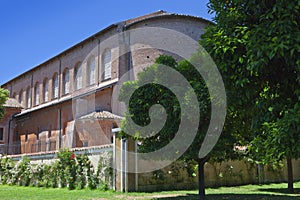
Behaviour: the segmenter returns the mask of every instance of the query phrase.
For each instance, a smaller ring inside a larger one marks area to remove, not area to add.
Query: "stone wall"
[[[98,165],[101,158],[106,162],[108,161],[106,160],[112,159],[112,157],[113,145],[104,145],[100,146],[82,148],[74,148],[69,151],[73,151],[75,155],[80,155],[84,154],[88,155],[89,158],[95,170],[96,169],[97,170]],[[49,164],[55,162],[57,158],[55,154],[59,151],[48,151],[50,152],[31,153],[19,155],[8,155],[7,157],[11,158],[15,161],[19,161],[20,160],[25,156],[29,158],[31,163],[38,164]]]
[[[259,176],[263,177],[260,183],[287,182],[287,176],[286,165],[282,168],[275,169],[270,166],[264,166],[261,172],[263,174],[259,174],[258,165],[244,161],[227,161],[229,162],[217,163],[205,163],[205,181],[206,187],[231,186],[249,184],[259,184]],[[161,170],[149,173],[139,174],[138,179],[138,191],[156,191],[180,189],[197,189],[198,185],[198,179],[197,174],[188,173],[188,164],[178,161],[173,164]],[[294,180],[300,180],[300,174],[299,170],[300,166],[300,160],[293,160]]]

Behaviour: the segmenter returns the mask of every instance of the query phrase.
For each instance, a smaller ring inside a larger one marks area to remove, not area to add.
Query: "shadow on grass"
[[[258,191],[269,192],[281,194],[289,194],[289,190],[286,188],[259,188]],[[296,188],[295,187],[293,195],[294,194],[300,194],[300,188]]]
[[[278,195],[258,194],[256,195],[257,194],[214,194],[210,195],[206,195],[206,200],[300,200],[300,196],[296,196]],[[183,195],[174,197],[170,197],[156,198],[158,200],[196,200],[198,199],[198,195],[194,194],[186,194],[188,195]]]

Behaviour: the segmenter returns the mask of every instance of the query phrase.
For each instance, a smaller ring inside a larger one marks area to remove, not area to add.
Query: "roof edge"
[[[52,62],[53,61],[57,59],[64,54],[82,45],[88,41],[92,39],[94,39],[98,36],[113,28],[118,28],[118,26],[123,26],[127,28],[133,25],[141,22],[144,21],[156,18],[167,16],[178,16],[192,18],[199,20],[201,20],[205,22],[213,25],[214,23],[211,21],[200,17],[189,15],[179,14],[173,13],[169,13],[163,10],[158,10],[158,11],[151,13],[138,17],[133,18],[116,23],[110,25],[96,33],[86,38],[70,47],[66,49],[54,56],[45,61],[22,73],[18,75],[12,79],[4,83],[0,86],[1,87],[8,85],[15,80],[32,72],[42,66]]]
[[[42,66],[52,62],[53,61],[57,59],[64,54],[65,54],[74,49],[82,45],[86,42],[97,37],[99,35],[106,32],[107,31],[113,28],[115,28],[119,26],[119,23],[114,23],[116,24],[112,24],[109,26],[88,37],[77,43],[59,53],[45,61],[24,72],[18,75],[12,79],[6,82],[1,85],[0,86],[1,87],[3,88],[4,85],[8,85],[9,83],[14,81],[14,80],[19,78],[29,73],[30,73],[35,70]]]

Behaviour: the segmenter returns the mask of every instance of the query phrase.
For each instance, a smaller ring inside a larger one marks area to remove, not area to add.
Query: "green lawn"
[[[38,188],[30,187],[23,187],[0,185],[0,200],[32,200],[49,199],[53,200],[57,199],[70,200],[100,200],[123,199],[127,199],[131,200],[138,199],[143,199],[176,200],[186,200],[197,199],[197,191],[193,190],[191,191],[170,191],[166,192],[144,193],[127,193],[127,194],[109,191],[105,192],[94,190],[75,190],[71,191],[67,189]],[[207,196],[207,200],[283,200],[292,200],[300,199],[300,181],[295,184],[295,194],[288,194],[286,189],[287,185],[286,183],[278,184],[272,184],[259,186],[255,185],[251,185],[232,187],[210,188],[206,190]]]

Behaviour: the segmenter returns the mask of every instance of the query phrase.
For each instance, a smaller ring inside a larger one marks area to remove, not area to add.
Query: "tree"
[[[3,117],[5,110],[3,106],[7,100],[9,92],[7,92],[9,91],[2,88],[0,88],[0,119]]]
[[[205,199],[204,176],[204,163],[209,160],[220,162],[233,157],[234,153],[233,149],[234,139],[231,134],[223,134],[214,149],[207,156],[199,158],[199,153],[211,119],[211,98],[208,92],[207,86],[200,74],[191,63],[196,63],[192,60],[200,58],[195,54],[190,61],[184,60],[177,62],[170,56],[163,55],[157,58],[154,64],[148,67],[143,71],[138,74],[137,80],[125,82],[122,86],[120,92],[119,100],[125,102],[129,112],[125,114],[125,119],[122,124],[123,136],[130,132],[136,140],[142,141],[139,151],[144,153],[153,152],[166,146],[171,144],[171,141],[179,134],[180,140],[180,144],[174,146],[174,151],[164,152],[158,159],[168,159],[173,158],[175,152],[181,152],[180,147],[188,144],[188,147],[179,159],[186,161],[196,161],[198,165],[199,187],[199,199]],[[132,129],[130,124],[131,118],[137,124],[143,127],[151,123],[155,123],[159,124],[165,111],[168,114],[162,129],[157,132],[148,129],[144,130],[136,128]],[[180,73],[188,82],[192,87],[188,90],[176,82],[177,77],[170,73],[165,72],[164,65]],[[196,134],[191,144],[187,140],[193,130],[193,123],[196,123]],[[177,133],[182,123],[181,119],[186,119],[185,125],[182,129],[184,134]],[[167,80],[174,80],[170,87],[161,86],[160,82],[170,82]],[[150,109],[152,106],[159,104],[165,109],[157,109],[154,111]],[[197,103],[192,103],[193,94],[196,94]],[[195,115],[200,115],[194,111],[200,112],[201,114],[198,120]],[[126,103],[126,99],[130,99],[130,101]],[[152,84],[143,84],[150,82]],[[182,94],[177,96],[174,94]]]
[[[286,157],[288,166],[288,188],[293,191],[293,181],[291,160],[299,158],[300,149],[298,145],[300,141],[299,130],[300,123],[298,119],[300,100],[300,31],[300,1],[270,0],[261,1],[255,0],[229,0],[225,1],[211,0],[208,5],[211,13],[215,14],[214,20],[216,24],[207,29],[200,42],[213,58],[220,70],[227,89],[228,105],[228,122],[225,128],[237,137],[240,145],[249,145],[249,156],[263,164],[277,162]]]

